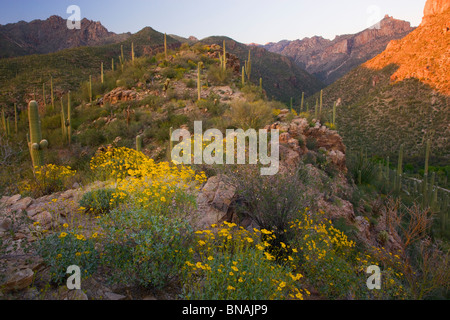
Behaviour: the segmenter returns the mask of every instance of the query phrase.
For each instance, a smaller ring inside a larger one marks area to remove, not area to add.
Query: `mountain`
[[[67,29],[67,20],[55,15],[45,20],[34,20],[28,23],[24,21],[16,23],[4,25],[0,25],[0,58],[13,57],[34,54],[43,54],[55,52],[65,49],[74,48],[84,46],[96,46],[120,42],[126,40],[131,34],[116,34],[107,30],[100,22],[96,22],[86,19],[81,20],[81,29]]]
[[[263,87],[269,98],[273,98],[288,103],[293,97],[298,105],[303,91],[307,97],[311,95],[323,88],[323,84],[310,74],[297,65],[289,58],[276,53],[270,52],[263,48],[258,46],[246,45],[229,38],[225,37],[214,36],[201,40],[201,43],[209,45],[214,44],[222,45],[225,39],[227,51],[237,56],[240,60],[242,67],[248,58],[249,50],[251,53],[251,58],[252,66],[251,79],[253,83],[257,84],[262,77]]]
[[[428,0],[426,6],[422,24],[403,39],[390,42],[385,51],[340,79],[324,90],[324,102],[330,109],[335,101],[338,105],[337,124],[347,146],[354,149],[365,147],[370,153],[382,156],[396,156],[401,144],[405,145],[406,156],[414,163],[423,164],[425,145],[426,140],[431,139],[433,161],[442,165],[448,165],[450,158],[450,57],[449,53],[450,43],[450,1]],[[317,96],[311,98],[311,102],[316,100]]]
[[[334,40],[330,40],[315,36],[315,37],[292,41],[284,40],[277,43],[270,43],[263,46],[269,51],[278,53],[292,58],[299,66],[315,76],[326,84],[331,84],[354,68],[360,65],[383,51],[391,40],[402,38],[415,29],[408,22],[385,16],[386,17],[373,27],[356,34],[337,36]]]

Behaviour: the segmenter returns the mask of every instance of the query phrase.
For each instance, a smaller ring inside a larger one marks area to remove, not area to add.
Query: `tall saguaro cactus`
[[[251,50],[249,50],[248,59],[249,60],[245,61],[245,70],[247,77],[247,79],[250,83],[252,67],[251,58]]]
[[[101,63],[101,82],[103,85],[104,81],[104,66],[102,61]]]
[[[323,103],[323,90],[321,90],[320,95],[320,107],[319,112],[320,116],[322,115]]]
[[[92,94],[93,96],[92,87],[92,77],[90,74],[89,79],[89,99],[91,104],[92,102],[92,97],[93,99]]]
[[[201,72],[201,62],[199,62],[198,65],[197,83],[198,95],[198,101],[202,100],[201,99],[201,78],[200,80]]]
[[[300,112],[303,112],[304,108],[304,102],[305,94],[306,93],[302,92],[301,104],[300,108]]]
[[[15,133],[18,134],[18,114],[17,105],[18,104],[14,103],[14,107],[15,121]]]
[[[67,133],[67,137],[68,139],[69,145],[71,144],[72,134],[72,128],[71,123],[72,125],[71,118],[71,103],[70,90],[68,93],[68,105],[67,120],[65,123],[67,130],[66,128]]]
[[[404,145],[401,145],[399,154],[398,165],[396,173],[395,184],[395,190],[398,194],[400,192],[401,188],[402,181],[403,165],[403,159]]]
[[[44,164],[44,151],[48,146],[48,141],[43,139],[42,140],[41,126],[37,102],[33,100],[29,103],[28,107],[28,111],[29,125],[30,131],[28,137],[28,145],[32,160],[33,168],[41,168]]]
[[[166,62],[168,60],[167,45],[167,36],[165,32],[164,37],[164,46],[165,58]]]
[[[134,46],[134,42],[132,42],[131,49],[132,63],[134,67],[135,59],[135,55]]]
[[[53,78],[52,75],[50,80],[51,82],[51,100],[52,110],[54,110],[54,95],[53,82]]]

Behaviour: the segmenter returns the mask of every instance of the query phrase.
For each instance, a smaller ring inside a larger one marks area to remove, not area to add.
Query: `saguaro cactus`
[[[242,87],[246,86],[245,85],[245,66],[243,66],[242,69],[242,81],[241,79],[242,83]]]
[[[336,126],[336,101],[333,106],[333,111],[332,122],[333,126]]]
[[[222,70],[225,71],[227,66],[226,50],[226,43],[224,39],[223,44],[223,61]]]
[[[1,121],[2,119],[2,127],[5,132],[7,131],[6,122],[5,114],[4,109],[2,109],[2,113],[1,117],[2,115]]]
[[[395,190],[398,194],[401,190],[402,179],[403,167],[403,159],[404,145],[401,145],[399,154],[398,165],[396,173],[397,173],[395,180]]]
[[[45,87],[45,83],[43,83],[43,103],[44,109],[45,111],[46,103],[46,98]]]
[[[65,123],[67,130],[66,128],[67,134],[67,139],[68,137],[69,146],[71,143],[72,134],[72,130],[71,123],[72,125],[71,118],[71,103],[70,90],[68,93],[68,105],[67,120]]]
[[[31,156],[32,160],[33,168],[40,167],[44,166],[44,151],[48,146],[48,141],[43,139],[42,140],[41,126],[37,102],[33,100],[29,102],[28,109],[29,126],[30,130],[28,140],[29,149]]]
[[[165,60],[168,60],[167,45],[167,36],[165,32],[164,37],[164,48],[165,56]]]
[[[50,80],[51,82],[51,100],[52,110],[54,110],[54,95],[53,82],[53,78],[52,76]]]
[[[15,121],[15,133],[18,134],[18,112],[16,102],[14,105]]]
[[[92,93],[93,95],[92,88],[92,77],[90,74],[89,79],[89,98],[91,104],[92,102]]]
[[[251,50],[249,50],[248,59],[249,60],[245,61],[245,70],[247,77],[247,79],[250,83],[252,67],[251,62]]]
[[[103,85],[104,81],[104,69],[103,62],[101,62],[101,82]]]
[[[131,50],[132,59],[132,63],[134,66],[135,58],[134,43],[132,41]]]
[[[305,94],[306,93],[302,92],[301,104],[300,108],[300,112],[303,112],[304,108],[304,100]]]
[[[201,72],[201,62],[199,62],[198,65],[197,83],[198,95],[198,101],[201,100],[201,78],[200,80]]]
[[[64,107],[63,98],[62,96],[61,99],[61,124],[63,140],[65,141],[65,140],[67,136],[66,117],[66,115]]]
[[[136,149],[138,152],[142,152],[143,139],[141,135],[138,135],[136,138]]]
[[[320,95],[320,109],[319,114],[322,115],[323,103],[323,90],[321,90]]]
[[[112,58],[111,65],[113,73],[115,70],[114,58]]]

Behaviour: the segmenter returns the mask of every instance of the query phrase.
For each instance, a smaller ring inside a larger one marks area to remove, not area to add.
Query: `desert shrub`
[[[84,146],[98,146],[105,142],[107,140],[106,139],[104,135],[100,130],[92,128],[90,128],[75,137],[77,141],[78,141]]]
[[[68,276],[67,271],[67,267],[74,265],[80,267],[82,279],[87,278],[92,275],[97,271],[99,260],[99,255],[95,247],[95,239],[99,235],[95,233],[90,237],[80,234],[80,230],[70,231],[68,230],[63,232],[53,234],[37,241],[36,246],[37,253],[42,257],[44,261],[50,268],[51,281],[55,284],[59,285],[63,284]]]
[[[288,257],[281,263],[277,263],[274,256],[265,250],[271,246],[267,241],[261,241],[262,234],[271,238],[275,236],[268,230],[255,230],[251,232],[242,229],[233,224],[225,223],[217,229],[196,232],[196,238],[193,242],[193,260],[186,261],[184,271],[183,284],[183,295],[185,299],[204,300],[262,300],[303,299],[304,295],[308,295],[308,291],[302,288],[300,280],[304,276],[294,272],[295,268]],[[284,250],[288,253],[289,247],[284,244]]]
[[[127,208],[123,210],[116,209],[99,221],[105,232],[102,263],[111,270],[110,277],[113,282],[129,285],[133,283],[146,287],[163,288],[172,280],[180,274],[182,266],[190,259],[189,245],[192,232],[191,228],[186,220],[179,217],[165,216],[147,209]]]
[[[194,79],[190,79],[186,81],[186,84],[187,88],[193,89],[196,88],[197,84],[195,80]]]
[[[379,259],[366,252],[361,252],[356,249],[356,243],[348,238],[346,234],[335,227],[331,221],[324,216],[323,212],[314,213],[304,210],[301,218],[292,223],[290,229],[297,234],[290,243],[296,250],[295,263],[300,266],[309,282],[323,295],[331,299],[407,299],[408,293],[404,286],[405,280],[403,275],[397,272],[389,265],[380,263]],[[381,290],[369,291],[366,285],[368,277],[366,271],[368,266],[377,265],[381,268],[382,286]],[[395,263],[401,263],[398,258]]]
[[[230,106],[230,110],[224,114],[230,119],[230,124],[235,127],[246,130],[249,129],[254,129],[256,130],[261,128],[273,121],[274,118],[270,104],[262,100],[254,102],[249,102],[240,100],[235,102]]]
[[[35,176],[24,188],[32,192],[32,196],[38,197],[60,191],[63,191],[67,187],[70,180],[76,173],[76,171],[71,169],[71,167],[61,166],[52,164],[48,164],[40,168],[35,167]]]
[[[310,202],[307,197],[305,192],[307,188],[301,176],[299,171],[293,170],[272,176],[261,176],[260,171],[253,168],[248,167],[239,170],[239,174],[235,175],[234,180],[237,187],[237,192],[241,200],[241,204],[237,209],[241,215],[248,216],[262,228],[275,232],[276,236],[279,241],[287,241],[287,236],[284,231],[289,229],[289,224],[297,215],[299,210],[307,206]]]
[[[364,184],[369,185],[373,184],[376,178],[377,170],[377,163],[368,158],[361,152],[358,153],[350,153],[348,157],[347,156],[348,162],[348,167],[353,177],[355,182],[359,184]]]
[[[85,193],[79,202],[80,206],[93,213],[96,214],[108,213],[112,208],[113,203],[114,205],[115,193],[115,189],[99,189],[91,191]]]
[[[207,75],[208,79],[208,81],[215,85],[228,85],[232,77],[233,73],[231,69],[221,70],[223,69],[216,65],[211,65],[209,68]]]

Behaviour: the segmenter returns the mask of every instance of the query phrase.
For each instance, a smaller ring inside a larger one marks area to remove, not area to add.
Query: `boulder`
[[[13,291],[19,291],[24,289],[31,285],[33,280],[34,273],[31,269],[27,268],[26,269],[20,270],[10,275],[5,284],[3,285],[2,286],[6,292]]]
[[[202,189],[197,198],[197,216],[199,220],[197,223],[197,228],[208,228],[212,225],[223,221],[227,218],[229,209],[236,193],[236,188],[231,183],[230,179],[224,175],[219,175],[210,178]]]

